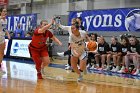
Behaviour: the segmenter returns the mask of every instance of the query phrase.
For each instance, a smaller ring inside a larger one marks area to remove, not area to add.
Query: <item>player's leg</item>
[[[78,79],[76,80],[80,81],[83,80],[83,75],[84,71],[86,71],[87,58],[87,53],[85,52],[79,57],[80,65],[79,63],[80,67],[80,70],[79,68],[80,73]]]
[[[77,66],[78,61],[78,57],[72,56],[71,57],[71,65],[73,69],[76,73],[80,75],[80,72]]]
[[[3,59],[5,46],[5,43],[1,43],[0,46],[0,70],[1,68],[1,64]]]
[[[45,47],[42,51],[41,49],[41,53],[40,51],[42,61],[41,70],[42,74],[45,74],[44,67],[46,67],[50,64],[50,60],[49,56],[48,51]]]
[[[43,79],[41,73],[41,66],[42,62],[41,57],[39,51],[32,49],[29,47],[30,54],[35,64],[37,72],[37,78],[39,79]]]
[[[102,54],[101,56],[101,60],[102,66],[101,66],[103,70],[105,67],[105,63],[107,56],[107,54]]]

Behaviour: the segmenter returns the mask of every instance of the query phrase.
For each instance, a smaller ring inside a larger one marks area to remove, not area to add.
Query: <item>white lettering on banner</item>
[[[26,32],[28,29],[29,27],[30,29],[31,22],[30,24],[31,18],[33,16],[27,16],[27,18],[26,25],[27,23],[26,28]]]
[[[80,17],[82,13],[83,12],[79,12],[78,14],[77,12],[77,17]]]
[[[10,25],[11,25],[9,21],[8,22],[8,29],[7,27],[8,31],[13,31],[10,29],[12,29]],[[11,17],[8,17],[7,20],[11,20]]]
[[[16,29],[19,19],[19,17],[14,17],[14,31]]]
[[[102,22],[102,18],[101,15],[96,15],[93,20],[93,25],[94,27],[98,27],[101,26]],[[99,19],[99,21],[98,22],[95,20]],[[96,25],[96,23],[97,23],[97,24]]]
[[[86,17],[85,17],[87,25],[87,30],[88,30],[93,17],[94,16],[88,16]]]
[[[104,19],[103,18],[103,23],[102,27],[112,27],[113,26],[112,23],[112,15],[103,15]],[[108,23],[108,24],[107,25],[107,23]]]
[[[83,26],[86,26],[88,28],[85,30],[88,30],[90,26],[92,26],[96,28],[101,26],[102,27],[114,27],[112,26],[116,27],[120,27],[122,24],[122,20],[121,22],[122,18],[122,15],[118,14],[114,16],[110,14],[104,14],[106,15],[102,15],[88,16],[84,17],[85,21],[83,21]],[[77,14],[77,18],[79,15],[80,17],[82,12],[78,13]],[[113,21],[114,19],[114,23]]]
[[[22,28],[25,32],[26,24],[26,20],[25,16],[22,16],[20,19],[20,23],[22,23]]]
[[[122,25],[121,18],[122,20],[122,15],[118,15],[120,14],[116,15],[115,20],[117,22],[114,22],[114,26],[116,27],[120,27]],[[118,23],[118,24],[117,25],[117,23]]]
[[[32,15],[26,16],[28,15],[24,16],[25,15],[21,16],[10,16],[7,18],[8,22],[8,27],[6,28],[10,31],[14,31],[17,27],[17,26],[18,23],[22,24],[22,28],[24,31],[28,31],[29,28],[33,28],[31,26]],[[12,20],[12,18],[13,18],[13,19]],[[14,21],[14,22],[13,23],[13,21]]]

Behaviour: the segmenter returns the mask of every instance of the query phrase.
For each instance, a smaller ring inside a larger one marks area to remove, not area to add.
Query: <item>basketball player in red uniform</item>
[[[31,43],[29,44],[29,48],[30,54],[32,58],[35,63],[37,72],[37,78],[39,79],[43,79],[42,76],[43,72],[41,71],[44,67],[49,65],[50,62],[46,43],[47,38],[50,38],[57,43],[59,44],[57,45],[62,45],[62,43],[48,30],[50,27],[54,22],[54,20],[52,20],[52,21],[49,25],[48,22],[46,20],[42,20],[40,23],[40,25],[34,32]]]

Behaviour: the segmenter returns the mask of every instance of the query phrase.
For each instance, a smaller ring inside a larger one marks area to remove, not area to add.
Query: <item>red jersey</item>
[[[37,28],[34,32],[31,43],[30,44],[32,47],[40,49],[41,48],[45,47],[46,45],[46,41],[48,37],[51,38],[53,37],[53,34],[48,30],[45,31],[45,33],[38,33],[39,28]]]

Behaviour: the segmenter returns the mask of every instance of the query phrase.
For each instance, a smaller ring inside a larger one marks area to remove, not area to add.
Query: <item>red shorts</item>
[[[32,58],[33,57],[43,57],[50,56],[48,54],[48,50],[47,46],[45,46],[39,49],[37,48],[35,48],[30,45],[29,45],[28,49],[29,47],[29,52]]]

